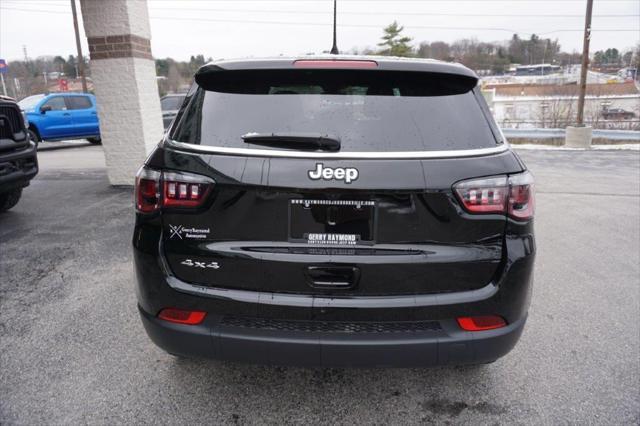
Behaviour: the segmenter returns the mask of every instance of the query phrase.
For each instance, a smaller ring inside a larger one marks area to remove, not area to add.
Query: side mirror
[[[47,111],[51,111],[52,109],[53,108],[49,105],[45,105],[40,108],[40,112],[41,114],[45,114]]]

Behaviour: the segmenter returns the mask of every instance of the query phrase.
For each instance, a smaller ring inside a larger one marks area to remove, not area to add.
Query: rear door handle
[[[72,114],[68,113],[63,113],[64,116],[69,116]]]
[[[360,274],[359,268],[351,266],[308,266],[305,271],[305,275],[309,284],[313,287],[318,288],[326,288],[345,289],[355,287],[359,280]]]

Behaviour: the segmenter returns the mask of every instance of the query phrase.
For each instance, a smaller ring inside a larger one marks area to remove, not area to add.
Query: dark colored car
[[[602,118],[606,120],[623,119],[623,120],[635,118],[635,114],[633,111],[629,111],[619,108],[611,108],[607,109],[602,109],[601,114]]]
[[[175,118],[186,95],[187,94],[167,94],[161,98],[161,108],[163,123],[165,130],[169,127],[174,118]]]
[[[195,82],[168,133],[136,175],[136,222],[133,241],[139,311],[146,331],[155,344],[171,354],[273,364],[320,366],[393,366],[408,367],[491,362],[511,351],[523,330],[530,300],[535,250],[533,223],[534,197],[532,176],[504,139],[479,91],[477,75],[461,65],[433,61],[370,57],[335,56],[322,58],[222,61],[205,65],[196,73]]]
[[[45,140],[50,141],[72,139],[86,139],[93,144],[100,144],[101,140],[95,95],[82,93],[54,93],[46,95],[41,94],[28,97],[19,101],[19,106],[27,116],[29,136],[35,143]]]
[[[35,144],[29,140],[24,118],[16,102],[10,98],[0,96],[0,213],[8,210],[16,205],[21,197],[23,188],[29,185],[31,179],[35,177],[38,171],[36,148]]]

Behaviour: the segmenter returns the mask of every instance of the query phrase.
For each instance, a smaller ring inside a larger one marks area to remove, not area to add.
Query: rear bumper
[[[0,153],[0,194],[14,189],[18,189],[27,186],[30,180],[34,178],[38,172],[38,167],[36,149],[36,145],[31,141],[26,149],[9,153]]]
[[[526,321],[526,316],[500,329],[478,332],[465,332],[460,330],[454,320],[438,321],[439,326],[431,330],[410,330],[402,332],[325,332],[297,330],[293,326],[286,329],[260,328],[243,325],[238,323],[225,324],[221,316],[209,316],[202,324],[195,326],[170,323],[159,319],[139,307],[141,319],[148,335],[155,344],[167,352],[178,355],[202,357],[251,363],[296,366],[353,367],[425,367],[443,365],[479,364],[493,361],[508,353],[518,341]]]
[[[360,296],[278,293],[208,287],[182,281],[173,276],[159,250],[159,229],[155,226],[136,226],[133,239],[137,297],[143,324],[152,341],[167,352],[185,356],[204,357],[253,363],[307,366],[362,366],[415,367],[469,364],[490,362],[508,353],[517,342],[525,324],[531,297],[535,248],[532,234],[508,236],[505,240],[507,258],[499,275],[485,287],[468,291],[414,295]],[[457,324],[455,317],[499,314],[509,325],[500,329],[477,332],[463,332]],[[205,321],[199,325],[181,325],[158,320],[157,313],[167,307],[208,312]],[[406,327],[402,325],[434,322],[438,327]],[[239,317],[241,321],[228,321]]]

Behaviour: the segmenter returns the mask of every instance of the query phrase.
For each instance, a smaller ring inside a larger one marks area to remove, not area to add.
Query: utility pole
[[[71,4],[73,19],[74,28],[76,41],[77,53],[77,65],[78,69],[81,79],[83,92],[86,93],[88,92],[86,80],[84,70],[84,61],[82,53],[78,24],[75,0],[71,0]]]
[[[585,24],[583,46],[582,60],[580,81],[578,105],[577,118],[577,126],[584,126],[584,107],[586,91],[586,87],[589,59],[589,47],[591,35],[591,24],[592,16],[593,0],[587,0],[587,6],[585,20]]]

